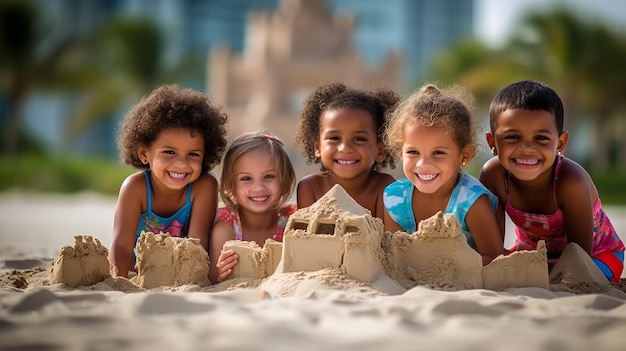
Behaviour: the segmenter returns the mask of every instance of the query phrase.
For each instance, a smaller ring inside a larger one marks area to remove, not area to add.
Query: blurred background
[[[229,140],[244,131],[262,129],[278,134],[289,147],[290,155],[300,177],[319,169],[305,163],[294,142],[301,104],[308,94],[321,84],[337,80],[366,89],[390,88],[405,96],[428,81],[443,87],[460,83],[477,97],[476,115],[482,128],[476,138],[483,144],[489,102],[498,90],[516,80],[538,79],[552,86],[563,99],[570,138],[565,154],[583,165],[593,175],[604,203],[626,205],[626,3],[619,0],[183,0],[0,0],[0,191],[67,193],[90,191],[115,196],[123,179],[135,170],[119,163],[115,140],[117,125],[127,111],[145,94],[161,84],[173,83],[205,92],[229,114]],[[467,171],[475,176],[488,155],[485,147]],[[398,177],[403,176],[398,168],[388,171]],[[213,172],[219,176],[219,165]]]

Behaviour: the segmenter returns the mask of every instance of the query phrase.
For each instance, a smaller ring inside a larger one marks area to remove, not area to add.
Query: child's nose
[[[352,148],[349,144],[349,142],[343,142],[339,144],[338,150],[341,152],[348,152],[352,150]]]
[[[531,150],[535,150],[536,148],[535,144],[531,141],[525,141],[521,144],[521,148],[524,149]]]
[[[253,181],[250,187],[250,191],[255,191],[264,189],[264,185],[262,181],[256,180],[254,181]]]
[[[427,157],[421,157],[416,161],[415,166],[415,167],[419,167],[427,165],[431,163],[429,158]]]

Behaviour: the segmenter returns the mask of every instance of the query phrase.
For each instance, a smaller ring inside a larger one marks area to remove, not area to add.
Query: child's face
[[[451,191],[457,182],[459,171],[463,162],[468,162],[471,158],[472,146],[467,146],[466,150],[462,151],[449,132],[441,127],[427,127],[419,123],[410,123],[405,126],[402,152],[403,172],[421,193],[430,194]]]
[[[368,112],[356,109],[338,109],[325,111],[320,128],[320,138],[316,144],[315,157],[320,157],[323,165],[330,172],[338,178],[349,179],[365,173],[369,174],[375,162],[382,162],[384,158],[384,147],[378,140],[373,118]]]
[[[168,188],[173,189],[183,189],[190,183],[198,179],[202,171],[202,165],[204,154],[204,137],[199,133],[180,128],[170,128],[162,131],[150,147],[139,147],[138,152],[139,158],[148,161],[152,175],[155,178]]]
[[[236,203],[246,210],[258,213],[260,213],[275,209],[277,203],[282,196],[279,175],[275,161],[266,150],[258,149],[244,154],[238,157],[234,164],[236,177],[235,182],[235,193]]]
[[[487,141],[490,147],[495,147],[495,151],[503,167],[515,177],[521,180],[533,180],[545,172],[550,170],[555,161],[557,153],[564,148],[568,137],[567,132],[558,134],[554,117],[551,112],[542,110],[509,109],[502,112],[498,117],[496,128],[493,133],[487,133]]]

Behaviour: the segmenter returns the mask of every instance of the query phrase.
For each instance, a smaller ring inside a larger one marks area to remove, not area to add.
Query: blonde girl
[[[237,137],[229,146],[224,157],[220,186],[220,194],[225,206],[218,209],[210,240],[210,250],[209,255],[211,264],[210,279],[214,284],[227,278],[238,261],[237,254],[230,250],[222,252],[223,244],[229,240],[238,240],[253,241],[260,245],[270,238],[282,243],[282,235],[289,216],[297,210],[296,204],[286,204],[292,195],[295,184],[295,171],[281,140],[272,134],[265,132],[251,132]]]
[[[405,178],[396,181],[385,188],[383,197],[385,208],[384,222],[386,230],[393,232],[401,230],[410,234],[415,232],[420,221],[428,218],[440,211],[453,214],[460,223],[469,245],[481,254],[485,265],[503,252],[503,236],[500,231],[501,225],[497,222],[495,212],[499,210],[497,198],[476,179],[461,169],[473,159],[476,149],[472,117],[466,100],[471,97],[469,94],[461,95],[462,89],[443,91],[430,84],[424,86],[404,101],[392,112],[386,138],[389,147],[402,161]]]

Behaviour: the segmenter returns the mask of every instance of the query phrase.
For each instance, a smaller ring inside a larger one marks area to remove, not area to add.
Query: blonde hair
[[[237,207],[235,194],[236,184],[235,164],[237,159],[241,156],[252,151],[262,149],[267,151],[275,162],[281,188],[280,190],[281,196],[278,206],[278,210],[289,200],[294,190],[296,178],[294,169],[290,159],[284,148],[284,143],[277,137],[269,133],[262,131],[245,133],[239,136],[230,144],[225,153],[219,188],[221,198],[225,205],[232,207]]]
[[[429,127],[443,128],[449,131],[461,150],[467,146],[476,144],[475,136],[476,131],[471,112],[474,101],[473,96],[466,90],[458,86],[454,86],[442,91],[433,84],[426,84],[399,104],[390,114],[389,123],[384,140],[389,150],[398,157],[402,158],[402,148],[404,141],[404,129],[409,124],[419,124]]]

